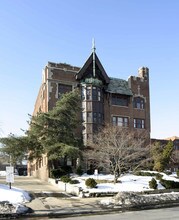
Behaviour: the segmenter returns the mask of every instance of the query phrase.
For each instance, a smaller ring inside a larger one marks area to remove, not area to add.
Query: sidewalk
[[[47,182],[42,181],[38,179],[31,177],[19,177],[20,181],[16,181],[16,187],[18,187],[25,190],[32,194],[33,198],[33,199],[30,203],[26,203],[26,206],[32,209],[33,211],[34,212],[27,215],[36,217],[45,216],[59,216],[57,217],[67,216],[98,213],[105,211],[100,207],[99,202],[102,198],[81,198],[69,195],[64,192],[60,191],[59,188],[54,186]],[[19,185],[19,183],[21,183],[21,188]]]
[[[29,215],[34,216],[66,216],[88,214],[103,212],[103,210],[97,202],[101,199],[93,198],[75,198],[71,197],[67,198],[53,197],[37,197],[29,203],[25,205],[35,211]]]
[[[70,216],[76,214],[90,214],[103,211],[99,204],[99,201],[105,198],[81,198],[69,195],[64,192],[60,191],[59,188],[54,186],[47,182],[39,180],[39,179],[33,177],[23,176],[15,176],[15,181],[12,185],[12,187],[16,187],[24,190],[28,192],[32,195],[33,199],[28,203],[24,204],[33,210],[33,212],[29,214],[28,215],[36,217],[45,216]],[[3,179],[1,176],[0,180],[0,184],[1,183],[5,184],[5,176]]]

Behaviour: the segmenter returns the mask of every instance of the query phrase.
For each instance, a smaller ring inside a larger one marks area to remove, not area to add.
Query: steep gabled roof
[[[83,66],[76,75],[76,79],[79,80],[81,80],[85,74],[87,69],[93,62],[93,54],[92,52],[90,56],[87,60]],[[100,61],[97,55],[96,54],[95,52],[95,63],[98,67],[101,72],[102,75],[101,76],[104,80],[106,84],[108,84],[110,80]]]

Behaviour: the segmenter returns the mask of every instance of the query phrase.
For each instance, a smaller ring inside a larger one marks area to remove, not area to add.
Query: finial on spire
[[[92,47],[93,59],[93,75],[94,79],[96,75],[95,64],[95,48],[96,50],[95,45],[95,41],[93,37],[92,43]]]
[[[93,37],[92,42],[92,52],[94,53],[96,49],[95,46],[95,39]]]

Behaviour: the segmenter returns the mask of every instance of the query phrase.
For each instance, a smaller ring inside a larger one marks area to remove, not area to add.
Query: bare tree
[[[122,127],[107,125],[96,134],[94,138],[92,143],[90,143],[91,148],[86,155],[87,158],[97,162],[98,166],[102,166],[109,170],[109,169],[113,172],[114,176],[114,182],[116,183],[118,178],[121,174],[130,170],[134,170],[141,166],[146,162],[149,157],[149,147],[146,146],[146,137],[147,137],[145,132],[133,132],[126,128]]]

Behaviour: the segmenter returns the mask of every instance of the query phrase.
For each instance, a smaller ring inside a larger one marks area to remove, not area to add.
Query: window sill
[[[119,107],[129,108],[129,106],[124,106],[111,104],[112,106]]]

